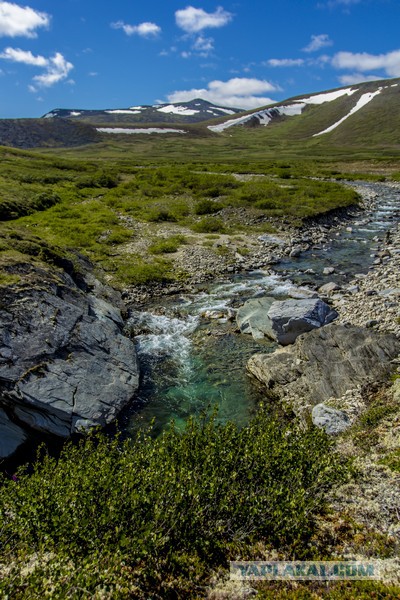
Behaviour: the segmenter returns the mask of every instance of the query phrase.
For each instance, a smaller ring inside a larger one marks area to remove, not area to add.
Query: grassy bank
[[[74,251],[83,253],[108,276],[110,282],[118,286],[182,278],[186,273],[175,271],[170,257],[181,244],[188,241],[187,234],[224,233],[228,235],[260,233],[272,230],[283,223],[297,228],[304,219],[356,203],[358,199],[356,192],[333,182],[319,181],[309,178],[322,171],[316,164],[279,163],[230,165],[208,163],[155,166],[134,165],[128,161],[70,160],[2,148],[0,152],[0,216],[3,222],[0,228],[2,263],[10,262],[13,250],[28,255],[35,244],[46,245],[72,257]],[[144,251],[130,251],[130,242],[138,243],[143,237]],[[253,172],[261,177],[249,179],[234,177],[236,171],[243,174]],[[161,225],[163,233],[159,236]]]

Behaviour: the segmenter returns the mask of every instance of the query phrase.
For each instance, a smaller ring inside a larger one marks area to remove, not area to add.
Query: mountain
[[[49,119],[53,118],[58,119],[67,119],[75,122],[78,121],[97,125],[104,124],[144,124],[149,123],[153,124],[162,123],[180,124],[187,123],[197,123],[229,115],[231,116],[243,112],[239,109],[222,107],[201,99],[194,99],[193,101],[171,104],[163,104],[138,106],[134,106],[127,108],[96,110],[66,109],[55,109],[44,115],[42,118]]]
[[[400,79],[391,79],[358,84],[303,96],[299,96],[262,108],[244,113],[236,118],[222,119],[217,123],[208,125],[208,130],[219,134],[239,128],[265,129],[265,137],[273,139],[279,138],[284,142],[292,142],[309,140],[318,143],[323,139],[326,144],[339,145],[393,145],[400,146]]]
[[[400,151],[400,78],[369,82],[293,97],[280,102],[245,112],[238,109],[221,107],[201,99],[177,104],[163,104],[152,106],[134,106],[124,109],[87,110],[69,109],[54,109],[40,119],[0,120],[0,144],[22,148],[41,147],[68,147],[102,142],[105,147],[111,142],[141,156],[167,156],[200,158],[231,157],[236,160],[238,156],[261,159],[273,155],[313,156],[337,154],[367,156],[367,153],[398,155]],[[161,132],[167,140],[165,144],[155,140]]]

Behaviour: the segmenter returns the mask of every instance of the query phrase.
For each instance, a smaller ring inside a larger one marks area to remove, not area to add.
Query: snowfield
[[[331,92],[319,94],[312,96],[300,100],[298,101],[306,104],[317,105],[322,103],[327,102],[333,101],[342,96],[346,95],[350,96],[359,90],[357,89],[346,88],[348,89],[342,89]]]
[[[352,108],[348,114],[332,125],[324,130],[318,133],[313,135],[313,138],[323,134],[328,133],[337,127],[347,119],[353,114],[359,110],[367,104],[385,88],[380,87],[376,92],[363,94],[357,102],[355,106]]]
[[[114,128],[107,127],[103,128],[98,128],[96,129],[98,132],[112,134],[150,134],[157,133],[162,134],[171,133],[184,134],[188,132],[176,129],[158,128],[135,128],[137,129],[129,128]]]
[[[199,113],[200,111],[192,109],[182,106],[171,105],[167,105],[157,109],[158,112],[188,116],[192,116]]]
[[[106,110],[103,112],[110,114],[140,114],[141,112],[140,110],[128,109],[115,109],[111,110]]]

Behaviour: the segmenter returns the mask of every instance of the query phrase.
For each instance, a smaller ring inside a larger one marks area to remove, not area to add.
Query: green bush
[[[210,217],[205,217],[198,222],[192,225],[192,230],[196,232],[203,233],[219,232],[220,233],[224,232],[225,229],[222,220],[216,218]]]
[[[334,483],[343,480],[346,467],[339,463],[332,443],[322,431],[315,429],[305,431],[273,421],[263,409],[248,425],[240,429],[234,424],[218,425],[214,417],[190,420],[182,433],[173,426],[154,440],[149,432],[141,431],[134,440],[121,443],[99,434],[90,436],[78,445],[67,444],[58,461],[46,455],[34,465],[32,473],[18,472],[18,482],[3,479],[0,500],[0,559],[11,565],[0,583],[0,593],[17,598],[22,590],[27,597],[76,597],[91,597],[104,591],[111,598],[127,597],[148,598],[187,597],[188,590],[194,591],[205,582],[211,571],[254,542],[261,540],[293,555],[306,547],[314,526],[314,518],[323,507],[326,493]],[[23,571],[24,566],[34,555],[37,568]],[[84,590],[85,594],[78,596],[76,590]]]
[[[150,245],[149,250],[152,254],[174,253],[178,250],[179,246],[185,243],[185,239],[184,236],[178,235],[176,236],[172,236],[168,238],[159,240]]]
[[[201,215],[212,214],[219,211],[222,207],[217,203],[208,199],[204,199],[195,204],[194,211],[196,215]]]

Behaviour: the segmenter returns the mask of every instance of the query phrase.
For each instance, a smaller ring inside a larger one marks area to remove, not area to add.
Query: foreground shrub
[[[38,598],[51,592],[56,597],[72,597],[75,590],[83,590],[81,597],[92,597],[106,591],[109,597],[180,597],[204,583],[213,568],[225,564],[229,557],[258,540],[297,554],[312,534],[314,517],[323,508],[325,494],[335,482],[343,478],[344,468],[339,464],[331,443],[321,431],[313,429],[305,432],[273,422],[267,414],[261,411],[250,424],[240,430],[235,424],[218,425],[213,417],[189,421],[183,433],[173,427],[154,440],[148,432],[142,432],[132,441],[109,440],[102,434],[92,435],[77,445],[67,444],[59,460],[46,456],[37,462],[31,474],[20,472],[17,481],[3,480],[0,501],[0,561],[11,565],[3,574],[0,592],[18,597],[22,590],[34,590]],[[29,560],[33,568],[23,570]]]

